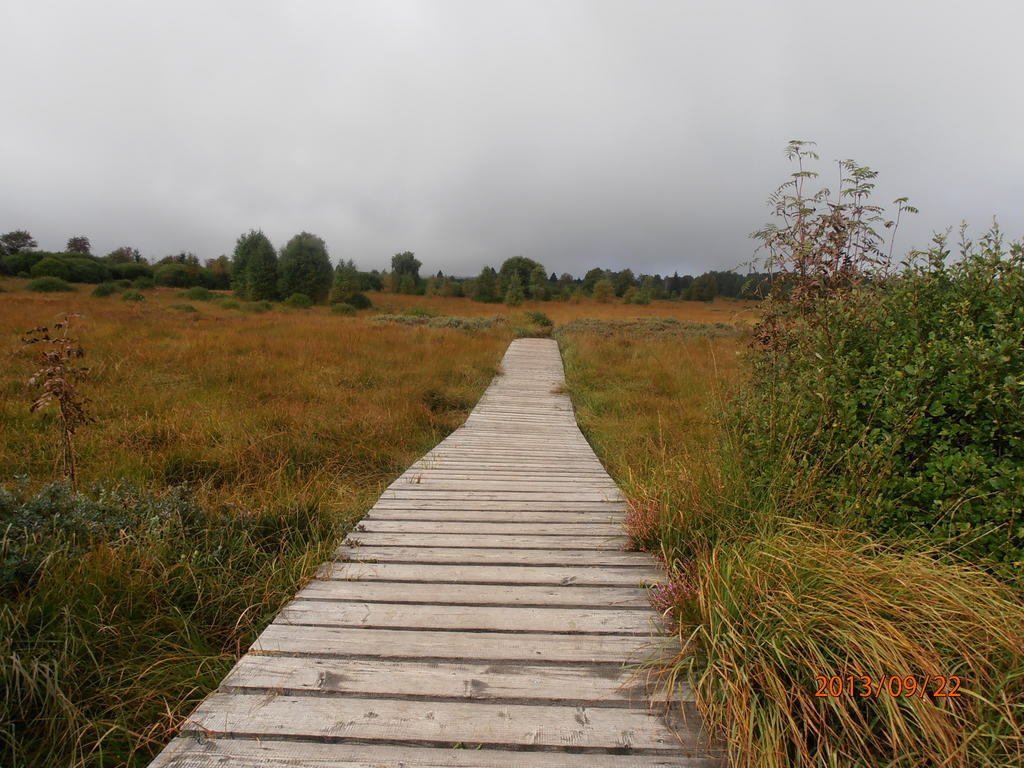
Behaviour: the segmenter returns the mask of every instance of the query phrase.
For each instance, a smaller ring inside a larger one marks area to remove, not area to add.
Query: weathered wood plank
[[[499,520],[510,523],[558,523],[616,525],[622,531],[623,515],[620,511],[610,512],[538,511],[519,511],[420,509],[413,507],[398,507],[396,508],[374,508],[362,520],[367,521],[414,521],[465,522],[493,522]]]
[[[624,512],[628,506],[622,501],[585,501],[542,499],[534,499],[514,501],[469,500],[461,498],[441,499],[382,499],[375,504],[374,509],[400,509],[405,508],[428,509],[459,509],[509,511],[545,510],[552,511],[585,511],[604,512],[613,511]]]
[[[432,604],[542,606],[584,607],[595,606],[649,608],[650,600],[646,590],[638,587],[610,587],[557,585],[547,586],[472,585],[446,583],[374,582],[327,580],[313,580],[297,594],[300,599],[338,600],[343,601]]]
[[[352,532],[347,540],[351,546],[386,546],[526,549],[593,549],[617,551],[629,542],[625,536],[604,535],[567,537],[563,536],[532,536],[509,534],[474,535],[470,534],[386,533],[364,532]]]
[[[452,547],[353,546],[344,545],[335,551],[338,559],[356,561],[423,563],[449,563],[473,565],[491,564],[557,566],[585,565],[609,568],[620,566],[641,566],[650,564],[650,558],[643,553],[609,550],[551,549],[462,548]]]
[[[507,587],[523,584],[591,585],[598,586],[637,586],[655,584],[663,578],[662,572],[652,566],[629,568],[607,568],[597,567],[449,565],[392,563],[344,563],[333,562],[322,565],[317,578],[359,581],[424,582],[455,584],[475,583],[480,584],[499,584]]]
[[[378,659],[349,659],[248,655],[241,660],[223,681],[223,688],[272,690],[284,693],[323,693],[368,696],[448,699],[499,700],[522,703],[570,703],[580,706],[619,706],[633,704],[644,707],[653,701],[665,702],[670,693],[653,681],[617,664],[591,665],[566,665],[481,662],[473,663]],[[692,692],[685,686],[671,693],[673,700],[693,701]]]
[[[493,749],[454,749],[451,744],[435,747],[382,744],[331,744],[269,739],[210,739],[185,736],[174,740],[150,768],[306,768],[381,768],[401,766],[407,768],[720,768],[719,759],[661,753],[649,755],[520,751]]]
[[[294,599],[280,613],[274,622],[294,625],[337,626],[439,630],[467,630],[478,631],[613,634],[628,634],[647,636],[656,631],[658,616],[649,610],[625,609],[440,605],[402,604],[362,602],[336,602],[317,600]]]
[[[402,533],[471,534],[481,535],[498,534],[580,536],[622,536],[624,532],[623,523],[605,523],[597,521],[586,523],[496,522],[498,521],[412,521],[408,520],[398,521],[379,520],[371,518],[362,520],[355,532]]]
[[[284,737],[346,741],[380,740],[443,744],[463,743],[538,748],[583,748],[613,750],[677,751],[679,741],[657,717],[643,710],[540,705],[496,704],[483,702],[433,701],[426,703],[412,700],[274,695],[251,695],[218,692],[203,702],[186,723],[183,732],[201,732],[208,736],[215,735]]]
[[[631,635],[487,632],[407,630],[312,626],[271,623],[258,638],[250,650],[259,653],[283,653],[292,655],[450,660],[517,661],[556,663],[639,663],[651,656],[665,655],[662,640]]]

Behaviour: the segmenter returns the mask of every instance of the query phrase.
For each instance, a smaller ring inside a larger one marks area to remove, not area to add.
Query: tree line
[[[252,230],[238,237],[232,256],[224,255],[202,262],[193,254],[187,252],[166,256],[151,264],[137,249],[125,245],[103,256],[92,255],[89,237],[70,237],[63,252],[40,251],[30,233],[20,230],[0,235],[0,274],[28,277],[56,277],[71,282],[100,283],[127,279],[138,287],[157,285],[177,287],[201,286],[215,290],[231,290],[241,298],[252,301],[286,299],[298,293],[314,302],[346,303],[360,309],[371,305],[364,291],[380,291],[403,294],[466,297],[476,301],[517,305],[524,301],[578,300],[587,296],[599,302],[645,304],[655,299],[709,301],[718,296],[737,298],[758,298],[766,291],[769,275],[757,273],[742,275],[731,270],[709,271],[699,275],[635,274],[630,268],[615,271],[593,267],[579,278],[567,273],[549,273],[541,263],[523,256],[508,257],[497,269],[486,265],[476,277],[458,277],[440,272],[428,277],[420,277],[421,262],[410,250],[393,255],[390,270],[360,271],[351,259],[332,265],[324,239],[305,231],[293,236],[279,251],[261,230]]]

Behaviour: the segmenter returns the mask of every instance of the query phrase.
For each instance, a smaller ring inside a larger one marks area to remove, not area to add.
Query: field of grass
[[[497,370],[498,360],[528,310],[543,311],[560,324],[587,317],[616,322],[656,316],[686,322],[743,320],[754,310],[743,302],[657,302],[647,306],[544,302],[513,308],[462,300],[371,293],[376,309],[345,317],[322,307],[305,310],[183,297],[173,288],[150,289],[139,302],[91,295],[91,285],[70,293],[40,294],[23,290],[25,280],[7,279],[0,300],[0,519],[5,532],[0,543],[0,658],[0,764],[15,766],[144,766],[195,704],[218,683],[240,653],[320,564],[391,479],[459,424]],[[80,387],[96,420],[76,435],[79,494],[49,483],[60,478],[58,425],[52,410],[28,412],[36,393],[27,380],[38,366],[19,342],[23,331],[75,314],[72,331],[86,351],[87,378]],[[511,318],[475,331],[375,322],[379,312]]]

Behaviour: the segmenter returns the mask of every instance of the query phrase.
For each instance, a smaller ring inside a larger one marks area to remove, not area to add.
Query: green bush
[[[122,295],[122,300],[124,301],[137,302],[145,300],[145,296],[141,292],[134,290],[126,290]]]
[[[207,301],[211,301],[217,298],[217,294],[202,286],[193,286],[187,290],[179,293],[179,297],[189,300]]]
[[[114,285],[117,289],[122,291],[132,287],[132,281],[125,279],[121,279],[114,281]]]
[[[213,302],[218,306],[224,309],[235,310],[241,310],[241,303],[232,298],[225,297]]]
[[[66,259],[55,256],[47,256],[36,262],[29,270],[33,277],[42,277],[46,276],[59,278],[66,281],[70,281],[72,272],[71,266]]]
[[[108,263],[107,266],[114,278],[118,280],[132,280],[140,278],[151,278],[153,275],[153,268],[148,264],[129,262],[124,263]]]
[[[313,300],[308,295],[301,293],[292,293],[283,303],[287,306],[293,308],[307,309],[313,306]]]
[[[182,312],[189,313],[194,313],[198,311],[194,305],[188,304],[172,304],[174,305],[169,305],[169,309]]]
[[[147,290],[155,288],[156,284],[152,278],[146,277],[139,277],[131,280],[131,286],[138,290]]]
[[[553,322],[544,312],[538,311],[527,311],[523,313],[529,321],[534,324],[543,327],[551,328],[553,326]]]
[[[104,298],[118,292],[117,288],[113,283],[105,282],[96,286],[92,292],[92,296],[102,298]]]
[[[58,277],[48,276],[44,276],[32,280],[25,286],[27,290],[38,292],[64,292],[73,291],[76,289],[66,281]]]
[[[349,304],[357,310],[368,309],[373,306],[371,301],[364,293],[356,291],[348,294],[345,299],[345,303]]]
[[[176,287],[187,287],[197,285],[201,279],[198,268],[179,263],[167,263],[159,266],[154,270],[153,279],[156,285]]]
[[[334,313],[344,315],[355,315],[357,312],[356,308],[350,304],[344,303],[331,304],[331,311]]]

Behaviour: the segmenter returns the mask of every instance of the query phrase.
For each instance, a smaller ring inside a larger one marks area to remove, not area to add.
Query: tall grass
[[[404,328],[333,315],[326,310],[245,314],[210,303],[189,314],[169,310],[178,299],[174,290],[155,290],[144,303],[129,304],[76,294],[56,298],[12,291],[0,303],[0,501],[0,765],[21,766],[117,766],[146,764],[197,702],[214,688],[237,656],[328,555],[391,479],[461,422],[495,372],[511,333],[505,326],[471,332],[445,328]],[[67,312],[82,313],[76,332],[87,352],[88,380],[82,385],[98,422],[75,435],[81,496],[47,482],[59,475],[60,451],[52,415],[29,413],[31,361],[18,343],[23,330],[48,323]]]

